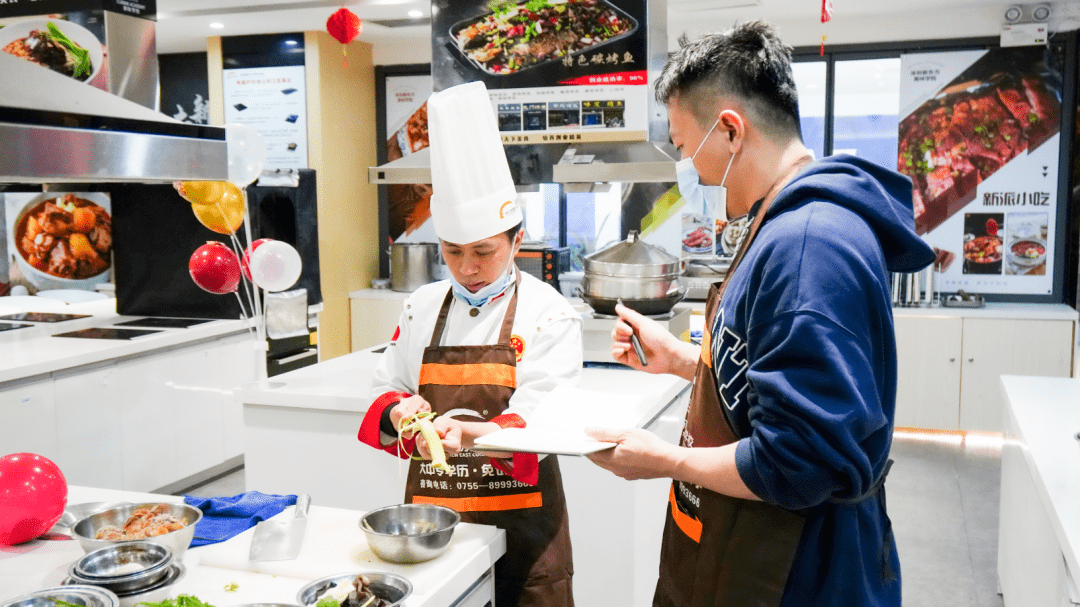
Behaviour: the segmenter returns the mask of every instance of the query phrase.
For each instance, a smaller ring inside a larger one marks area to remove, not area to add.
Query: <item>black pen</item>
[[[632,330],[630,340],[636,354],[642,366],[647,366],[648,362],[634,326],[627,323]],[[620,297],[618,304],[624,305]]]

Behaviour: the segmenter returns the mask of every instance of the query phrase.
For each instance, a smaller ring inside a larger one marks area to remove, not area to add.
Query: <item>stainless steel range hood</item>
[[[559,160],[552,166],[554,183],[630,182],[676,182],[674,151],[672,145],[645,141],[563,144],[543,144],[562,150]],[[369,168],[369,182],[375,184],[411,184],[431,182],[429,147],[380,166]]]
[[[178,180],[226,180],[227,160],[224,128],[182,123],[135,103],[7,54],[0,54],[0,106],[0,183],[168,182]]]

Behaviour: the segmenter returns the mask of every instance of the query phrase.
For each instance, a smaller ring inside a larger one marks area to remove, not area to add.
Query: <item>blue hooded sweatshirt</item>
[[[900,565],[884,503],[884,493],[872,490],[886,468],[893,434],[897,364],[888,272],[912,272],[930,265],[935,255],[914,231],[911,181],[906,177],[853,156],[837,155],[809,164],[774,200],[755,240],[731,278],[713,328],[712,357],[721,399],[741,438],[736,449],[737,471],[750,490],[764,501],[804,514],[806,521],[782,604],[786,606],[901,606]],[[838,503],[866,497],[855,505]]]

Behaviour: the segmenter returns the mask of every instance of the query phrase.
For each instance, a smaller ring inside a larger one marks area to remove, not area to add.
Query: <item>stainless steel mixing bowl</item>
[[[378,558],[395,563],[418,563],[436,558],[447,550],[456,525],[460,522],[460,515],[451,508],[428,504],[403,504],[381,508],[365,514],[359,521],[359,525],[366,535],[370,547]]]
[[[132,504],[117,507],[85,517],[72,526],[72,533],[86,553],[105,547],[127,542],[146,541],[167,546],[172,549],[175,558],[179,560],[188,548],[194,536],[195,525],[202,517],[202,510],[182,503],[168,503],[170,512],[174,516],[185,521],[186,525],[183,529],[165,534],[137,540],[101,540],[95,539],[98,532],[105,526],[114,526],[122,529],[130,517],[140,508],[151,508],[163,502]]]
[[[104,547],[89,553],[72,564],[68,572],[70,578],[81,584],[93,584],[102,586],[117,593],[132,592],[155,585],[167,576],[174,557],[171,549],[167,546],[146,541],[132,541]]]
[[[336,585],[352,583],[361,573],[367,577],[371,584],[371,589],[377,597],[390,603],[389,607],[395,607],[401,604],[413,591],[413,585],[405,578],[396,574],[380,572],[355,572],[353,573],[332,575],[314,581],[300,589],[296,598],[297,603],[303,607],[308,607],[317,603],[318,599],[328,590]]]

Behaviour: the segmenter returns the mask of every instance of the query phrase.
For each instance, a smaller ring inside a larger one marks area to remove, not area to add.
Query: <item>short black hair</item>
[[[780,41],[772,25],[764,21],[756,20],[736,25],[728,31],[703,35],[692,42],[682,35],[679,50],[671,53],[655,85],[656,99],[666,106],[673,96],[685,97],[702,128],[710,128],[716,118],[717,95],[729,94],[742,101],[757,123],[757,127],[774,138],[801,137],[797,93],[791,68],[791,48]]]
[[[505,231],[504,234],[509,240],[511,245],[513,245],[514,239],[523,226],[523,222],[520,222],[508,230]]]

